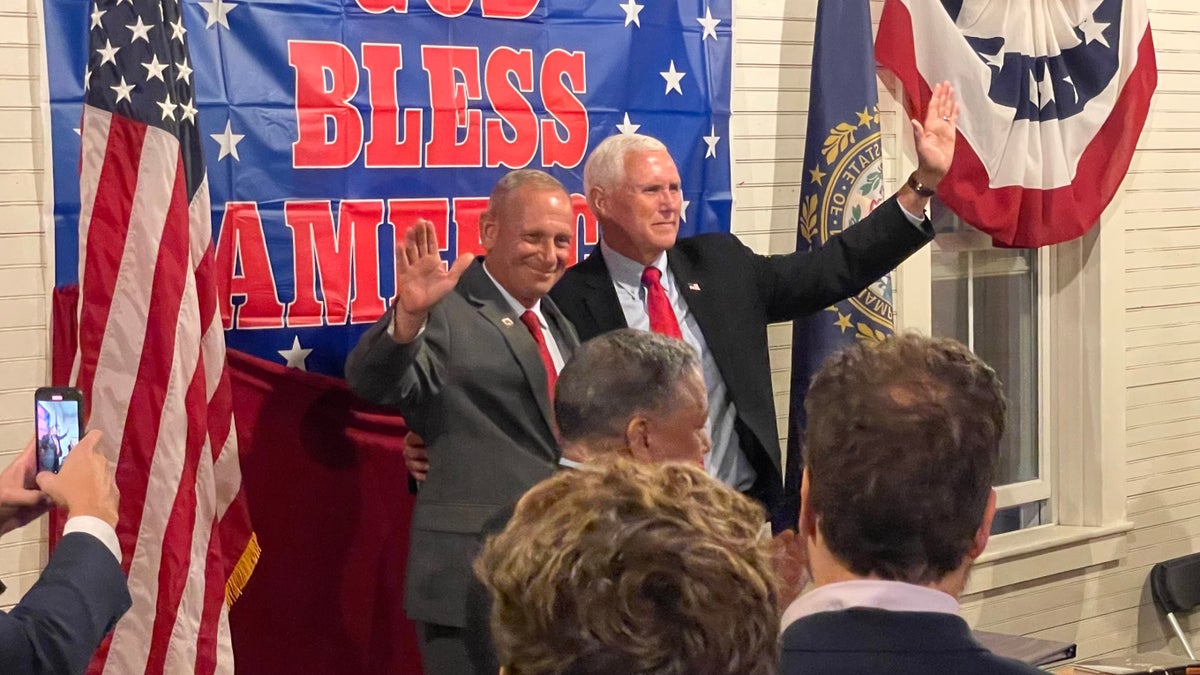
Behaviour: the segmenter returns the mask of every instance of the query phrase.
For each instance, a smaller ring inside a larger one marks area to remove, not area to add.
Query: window
[[[967,345],[998,372],[1008,403],[1008,422],[1003,440],[997,478],[998,507],[992,534],[1004,533],[1053,522],[1050,478],[1041,451],[1043,358],[1039,351],[1039,327],[1047,322],[1043,319],[1046,274],[1040,272],[1049,256],[1037,250],[995,248],[987,235],[968,225],[935,198],[930,213],[937,235],[932,248],[930,294],[931,334],[954,338]]]

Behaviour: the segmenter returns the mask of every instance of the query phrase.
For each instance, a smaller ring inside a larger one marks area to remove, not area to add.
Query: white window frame
[[[998,488],[998,507],[1043,499],[1048,489],[1053,523],[991,537],[985,553],[976,561],[962,600],[983,592],[1120,559],[1128,553],[1127,533],[1133,528],[1125,514],[1126,494],[1124,455],[1125,438],[1124,231],[1111,215],[1111,205],[1095,228],[1079,239],[1038,251],[1038,338],[1040,419],[1039,479]],[[930,332],[931,322],[931,252],[928,246],[898,269],[894,277],[898,327]],[[915,154],[906,116],[901,112],[893,116],[900,156],[891,159],[893,188],[916,167]],[[902,111],[900,94],[881,89],[882,106]]]

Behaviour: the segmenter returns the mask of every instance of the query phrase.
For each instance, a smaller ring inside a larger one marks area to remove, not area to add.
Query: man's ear
[[[603,216],[607,213],[608,207],[608,196],[603,188],[599,186],[593,186],[587,195],[587,199],[589,206],[593,211],[598,220],[606,220]]]
[[[992,525],[996,510],[996,493],[993,488],[989,493],[988,499],[982,521],[974,536],[971,547],[969,549],[967,555],[970,560],[974,560],[982,554],[988,542]]]
[[[633,460],[648,463],[653,461],[653,455],[649,438],[649,422],[644,416],[636,415],[627,422],[625,433],[626,447],[628,447]]]
[[[802,478],[800,499],[799,530],[798,534],[807,539],[816,537],[816,517],[810,505],[810,481],[809,472],[806,467],[802,474]]]
[[[499,221],[489,208],[480,215],[479,226],[480,230],[480,240],[482,247],[485,251],[490,251],[495,244],[498,237],[499,229]]]

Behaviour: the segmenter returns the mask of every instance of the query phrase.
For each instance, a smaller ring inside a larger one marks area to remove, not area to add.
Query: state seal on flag
[[[859,222],[884,200],[880,118],[878,106],[856,113],[857,119],[840,122],[830,130],[822,145],[821,158],[816,167],[808,169],[807,179],[816,187],[800,201],[799,232],[812,247],[822,246],[832,237]],[[886,276],[847,301],[854,315],[849,317],[833,306],[827,310],[838,315],[836,323],[844,331],[854,326],[859,337],[882,340],[886,333],[894,330],[894,313],[890,276]]]

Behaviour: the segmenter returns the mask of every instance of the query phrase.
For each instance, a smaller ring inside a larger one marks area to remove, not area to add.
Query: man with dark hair
[[[696,351],[680,340],[634,329],[620,329],[595,338],[579,347],[560,374],[556,387],[555,410],[562,452],[561,467],[574,468],[621,458],[649,464],[676,462],[700,467],[709,449],[705,388]],[[486,589],[476,582],[468,589],[465,638],[475,675],[495,675],[498,665],[489,630],[490,599]],[[484,525],[483,536],[500,532],[509,523],[515,503]]]
[[[813,378],[805,403],[808,416],[801,496],[800,533],[807,545],[809,566],[816,589],[795,601],[784,614],[782,666],[784,675],[815,673],[830,675],[888,672],[896,675],[958,672],[1003,675],[1035,675],[1041,670],[993,655],[973,639],[967,623],[958,616],[958,601],[972,563],[984,551],[995,511],[995,493],[991,486],[1005,424],[1005,402],[995,372],[958,342],[905,333],[879,343],[860,342],[831,356]]]
[[[774,675],[778,657],[778,617],[769,543],[760,534],[765,515],[761,506],[707,476],[700,467],[676,463],[660,465],[619,461],[592,465],[583,470],[562,472],[532,489],[521,500],[505,531],[489,540],[475,568],[494,599],[492,627],[503,672],[512,675],[608,675],[613,674]]]
[[[647,329],[681,338],[700,352],[707,391],[713,448],[707,463],[710,474],[764,503],[778,529],[795,527],[795,495],[786,498],[768,354],[767,325],[814,313],[867,288],[932,239],[932,227],[922,214],[936,186],[949,169],[954,152],[958,107],[948,82],[935,86],[925,120],[912,122],[918,167],[907,183],[856,225],[835,236],[818,250],[775,256],[757,255],[731,234],[704,234],[677,240],[684,190],[674,161],[664,145],[654,138],[636,134],[608,137],[590,153],[584,169],[584,188],[589,206],[599,222],[603,237],[590,256],[567,272],[550,294],[584,340],[620,326]]]
[[[572,327],[545,294],[562,275],[574,240],[575,225],[569,196],[558,181],[537,169],[512,171],[498,182],[479,224],[486,260],[473,261],[471,255],[460,256],[449,270],[444,270],[433,225],[423,220],[412,227],[397,250],[397,298],[392,308],[364,334],[346,362],[347,381],[354,391],[370,401],[399,408],[409,426],[426,439],[433,469],[418,495],[412,523],[405,589],[405,611],[418,625],[424,671],[432,675],[470,672],[463,639],[466,592],[471,576],[470,565],[483,524],[530,487],[553,473],[560,455],[554,433],[550,396],[557,373],[579,343]]]

